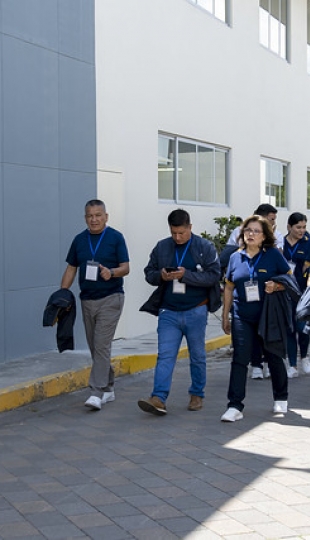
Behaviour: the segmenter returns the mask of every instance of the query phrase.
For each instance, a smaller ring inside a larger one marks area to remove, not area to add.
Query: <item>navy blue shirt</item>
[[[305,262],[310,263],[310,238],[306,235],[293,246],[288,242],[286,236],[284,240],[284,245],[283,254],[287,261],[292,261],[296,265],[294,271],[294,275],[302,292],[305,290],[307,285],[307,272],[303,273],[303,267]]]
[[[185,284],[185,294],[181,293],[173,293],[173,281],[167,281],[164,295],[161,307],[167,309],[174,311],[185,311],[196,307],[207,298],[207,292],[206,287],[199,287]],[[187,244],[177,245],[176,243],[175,250],[176,256],[173,263],[176,267],[181,266],[191,271],[197,271],[196,265],[189,249],[187,250],[183,260],[182,260],[182,256],[186,248]],[[182,261],[181,264],[178,263]]]
[[[89,299],[97,299],[105,297],[115,293],[123,293],[123,278],[112,278],[107,281],[103,280],[98,272],[98,276],[97,281],[85,280],[87,261],[93,260],[108,268],[114,268],[118,267],[120,263],[129,262],[129,257],[127,247],[123,236],[119,231],[107,226],[104,234],[94,257],[89,243],[90,241],[94,252],[102,234],[90,234],[88,228],[74,238],[65,261],[70,265],[79,268],[79,285],[81,290],[80,297],[82,300]]]
[[[226,281],[234,283],[233,308],[235,317],[251,321],[251,322],[259,320],[263,306],[263,302],[265,293],[265,282],[278,275],[285,274],[290,272],[290,268],[286,260],[277,248],[268,248],[259,252],[256,256],[251,259],[244,250],[239,250],[231,255],[226,274]],[[249,263],[254,268],[253,281],[258,282],[259,300],[250,302],[246,301],[245,283],[250,281]]]

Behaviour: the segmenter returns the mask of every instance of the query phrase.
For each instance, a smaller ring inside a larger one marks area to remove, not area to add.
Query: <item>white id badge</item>
[[[258,301],[260,300],[259,294],[258,283],[254,281],[248,281],[250,282],[245,282],[245,288],[246,298],[247,302]]]
[[[292,272],[293,273],[294,273],[296,266],[296,264],[292,261],[288,261],[288,264]]]
[[[173,282],[173,293],[181,294],[185,294],[186,290],[186,285],[185,283],[181,283],[176,279],[174,279]]]
[[[97,281],[98,275],[98,273],[99,263],[98,263],[94,261],[87,261],[86,272],[85,278],[86,280]]]

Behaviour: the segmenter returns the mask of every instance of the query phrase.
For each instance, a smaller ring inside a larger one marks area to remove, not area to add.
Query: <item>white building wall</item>
[[[307,70],[306,0],[290,1],[291,21],[289,41],[289,63],[259,45],[259,0],[232,0],[231,27],[184,0],[96,0],[97,147],[98,180],[98,195],[106,201],[110,215],[110,224],[124,232],[130,250],[131,274],[126,279],[126,304],[117,335],[127,337],[151,331],[156,327],[156,318],[138,312],[138,308],[153,290],[144,281],[143,268],[147,262],[149,253],[158,240],[168,235],[167,216],[178,205],[159,202],[157,188],[157,144],[158,130],[231,148],[230,167],[229,204],[225,206],[205,205],[183,205],[191,214],[194,232],[198,234],[205,230],[216,233],[213,217],[234,214],[248,216],[260,202],[260,155],[291,162],[287,209],[278,212],[279,229],[285,232],[287,216],[295,210],[306,212],[306,173],[310,163],[310,80]]]

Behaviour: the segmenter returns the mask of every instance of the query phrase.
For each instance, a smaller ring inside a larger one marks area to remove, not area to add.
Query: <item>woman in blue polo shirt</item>
[[[302,292],[306,289],[307,285],[308,269],[310,265],[310,241],[309,237],[306,233],[307,217],[303,214],[299,212],[294,212],[289,216],[287,225],[288,233],[284,240],[284,247],[283,254],[287,260]],[[289,365],[287,372],[289,378],[298,377],[297,360],[297,351],[299,346],[301,361],[301,368],[304,373],[310,374],[310,363],[307,357],[309,342],[309,336],[303,333],[304,322],[296,320],[296,303],[292,301],[293,317],[294,330],[287,337],[287,353]]]
[[[261,216],[254,215],[247,218],[242,225],[240,234],[241,248],[231,255],[226,274],[222,320],[222,328],[226,334],[232,334],[233,350],[233,355],[228,393],[228,408],[221,418],[222,421],[231,422],[242,419],[243,402],[245,395],[248,367],[252,354],[253,343],[259,339],[258,332],[258,326],[263,307],[265,293],[270,294],[279,290],[283,290],[283,286],[274,282],[270,278],[283,274],[290,273],[290,267],[280,251],[274,247],[275,239],[269,222]],[[274,401],[274,412],[287,413],[287,374],[282,358],[265,350],[262,342],[262,347],[265,358],[268,362],[270,371]],[[232,312],[232,319],[230,323],[230,312]]]

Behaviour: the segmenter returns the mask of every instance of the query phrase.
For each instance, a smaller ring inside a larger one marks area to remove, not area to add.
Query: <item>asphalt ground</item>
[[[274,415],[270,380],[248,380],[243,420],[231,424],[219,422],[226,407],[226,396],[229,376],[230,348],[224,347],[211,350],[208,355],[208,373],[204,408],[198,412],[188,412],[189,367],[187,358],[177,361],[171,393],[167,402],[167,416],[159,417],[144,413],[137,407],[137,399],[148,396],[152,388],[153,369],[120,376],[116,381],[116,400],[105,405],[101,411],[89,411],[83,404],[89,393],[86,388],[28,404],[0,414],[0,540],[18,538],[25,540],[49,539],[142,540],[210,540],[223,538],[229,540],[286,539],[310,539],[310,410],[309,395],[310,375],[289,380],[289,411],[287,415]]]

